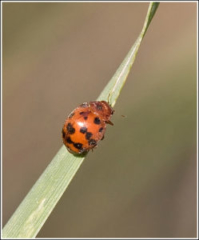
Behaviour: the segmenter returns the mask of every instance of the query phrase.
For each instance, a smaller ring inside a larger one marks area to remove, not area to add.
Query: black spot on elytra
[[[67,127],[67,131],[71,134],[74,134],[75,132],[75,127],[74,129],[71,123],[68,123]]]
[[[80,132],[83,133],[83,134],[87,132],[87,128],[86,127],[82,127],[81,129],[80,127]]]
[[[89,140],[93,134],[91,132],[87,132],[86,135],[86,139]]]
[[[93,145],[91,146],[97,145],[97,144],[96,140],[92,139],[89,140],[89,145]]]
[[[79,114],[83,116],[85,120],[87,120],[89,112],[80,112]]]
[[[99,118],[97,117],[95,117],[94,122],[95,124],[99,125],[101,122]]]
[[[68,117],[68,118],[72,118],[75,114],[73,111]]]
[[[99,132],[102,132],[103,131],[103,127],[102,126],[99,130]]]
[[[66,142],[70,144],[73,143],[73,142],[70,137],[67,137],[66,141],[68,141]]]
[[[63,129],[62,130],[62,137],[65,138],[65,133]]]
[[[74,147],[80,150],[82,149],[82,144],[80,143],[73,143]]]

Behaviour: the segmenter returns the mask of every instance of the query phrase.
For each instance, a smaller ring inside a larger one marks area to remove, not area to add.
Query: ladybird
[[[111,116],[113,115],[114,111],[110,105],[105,101],[93,101],[89,102],[85,102],[71,112],[66,120],[62,129],[62,138],[64,144],[71,153],[76,154],[82,154],[87,152],[97,146],[98,142],[103,139],[106,129],[106,124],[114,125],[110,120]]]

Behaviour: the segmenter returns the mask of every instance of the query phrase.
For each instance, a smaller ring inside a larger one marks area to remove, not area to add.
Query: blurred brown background
[[[94,152],[89,154],[73,180],[37,237],[196,237],[196,7],[196,3],[161,3],[144,39],[131,72],[115,107],[115,113],[113,117],[114,127],[108,127],[105,138]],[[3,3],[3,223],[5,224],[61,146],[61,129],[67,115],[77,106],[85,101],[95,100],[112,76],[141,31],[149,3]]]

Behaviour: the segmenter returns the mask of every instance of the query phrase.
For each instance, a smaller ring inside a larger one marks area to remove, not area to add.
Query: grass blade
[[[49,165],[32,188],[3,229],[3,238],[34,238],[42,227],[48,217],[61,197],[79,168],[85,157],[72,155],[66,150],[65,146],[62,146]],[[137,53],[142,40],[153,17],[158,7],[159,3],[150,2],[143,28],[138,38],[114,75],[102,92],[97,100],[106,100],[113,106],[114,106],[122,88],[126,80],[136,56]]]
[[[139,48],[142,40],[145,34],[154,15],[159,5],[160,4],[155,2],[151,2],[149,6],[147,14],[142,31],[141,32],[136,41],[132,47],[119,67],[111,79],[98,98],[98,100],[108,100],[108,102],[112,105],[110,106],[114,106],[119,95],[127,79],[129,73],[134,62]]]

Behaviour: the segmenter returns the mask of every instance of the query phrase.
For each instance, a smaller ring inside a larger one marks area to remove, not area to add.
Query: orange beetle
[[[110,120],[111,116],[113,115],[114,111],[110,105],[105,101],[92,101],[88,103],[86,102],[82,104],[73,111],[69,115],[65,122],[62,130],[62,134],[63,142],[67,148],[70,152],[76,154],[80,154],[85,153],[92,149],[97,145],[99,141],[103,139],[106,129],[106,124],[114,125]]]

